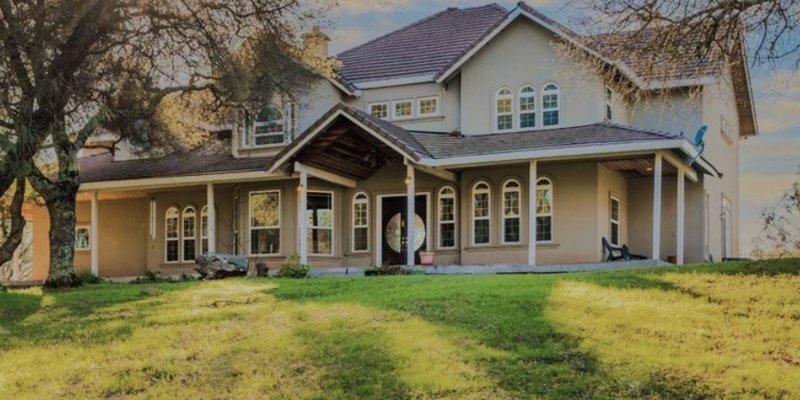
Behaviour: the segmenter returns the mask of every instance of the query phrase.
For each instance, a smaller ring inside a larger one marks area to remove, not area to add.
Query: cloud
[[[381,13],[394,12],[402,8],[410,6],[413,2],[413,0],[337,0],[336,10],[341,13],[346,13],[352,15],[359,15],[369,13]]]

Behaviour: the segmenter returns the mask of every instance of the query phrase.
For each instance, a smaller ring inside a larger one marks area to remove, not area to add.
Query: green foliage
[[[173,283],[180,282],[193,281],[197,279],[191,275],[182,274],[177,277],[170,276],[166,276],[158,272],[146,271],[143,276],[138,277],[129,283],[136,284],[165,283]]]
[[[396,265],[385,265],[378,268],[378,275],[406,275],[408,272],[404,266]]]
[[[287,278],[304,279],[310,277],[310,266],[306,264],[300,263],[300,256],[298,253],[294,253],[289,257],[289,262],[282,265],[278,271],[276,277]]]
[[[89,271],[83,271],[76,274],[77,278],[82,285],[88,285],[101,284],[106,282],[106,280],[96,275]]]

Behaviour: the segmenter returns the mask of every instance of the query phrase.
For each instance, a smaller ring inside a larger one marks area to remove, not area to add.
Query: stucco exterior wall
[[[597,208],[597,217],[598,237],[604,237],[611,240],[611,200],[612,196],[620,200],[620,228],[621,232],[620,237],[621,243],[627,243],[629,230],[627,225],[628,221],[628,206],[629,200],[627,179],[620,174],[602,165],[598,165],[597,171],[598,175]],[[598,260],[603,260],[603,251],[598,243]]]
[[[495,129],[493,119],[495,94],[501,87],[508,86],[515,94],[525,84],[533,84],[537,90],[537,110],[541,111],[541,92],[547,82],[556,82],[560,89],[560,127],[579,126],[603,121],[604,111],[603,86],[599,78],[576,63],[559,54],[553,46],[556,37],[535,23],[521,19],[507,27],[461,68],[461,122],[462,132],[467,135],[493,133]],[[541,112],[537,116],[537,127],[541,127]]]
[[[642,100],[633,107],[628,107],[628,122],[633,126],[648,129],[674,133],[684,132],[690,140],[694,140],[694,135],[703,123],[703,96],[700,90],[678,89],[660,93],[653,93],[648,97]]]

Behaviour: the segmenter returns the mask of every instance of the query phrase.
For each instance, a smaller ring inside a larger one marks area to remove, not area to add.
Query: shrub
[[[408,273],[405,266],[395,265],[388,265],[382,266],[378,269],[380,275],[405,275]]]
[[[77,274],[77,280],[83,285],[98,284],[105,283],[106,280],[88,271],[84,271]]]
[[[282,265],[278,271],[276,277],[301,279],[306,278],[310,276],[310,267],[306,264],[300,263],[300,256],[298,253],[294,253],[289,257],[289,262]]]
[[[182,274],[178,277],[166,276],[158,272],[146,271],[142,276],[138,277],[129,283],[136,284],[163,283],[173,283],[178,282],[193,281],[197,279],[191,275]]]

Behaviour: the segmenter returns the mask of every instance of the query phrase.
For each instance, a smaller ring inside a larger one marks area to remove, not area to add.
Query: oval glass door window
[[[385,232],[385,236],[388,247],[399,254],[402,250],[402,243],[401,243],[404,232],[404,226],[401,213],[398,213],[391,217],[387,224]],[[420,216],[415,214],[415,228],[414,249],[415,251],[419,250],[425,241],[426,235],[426,230],[424,221]]]

